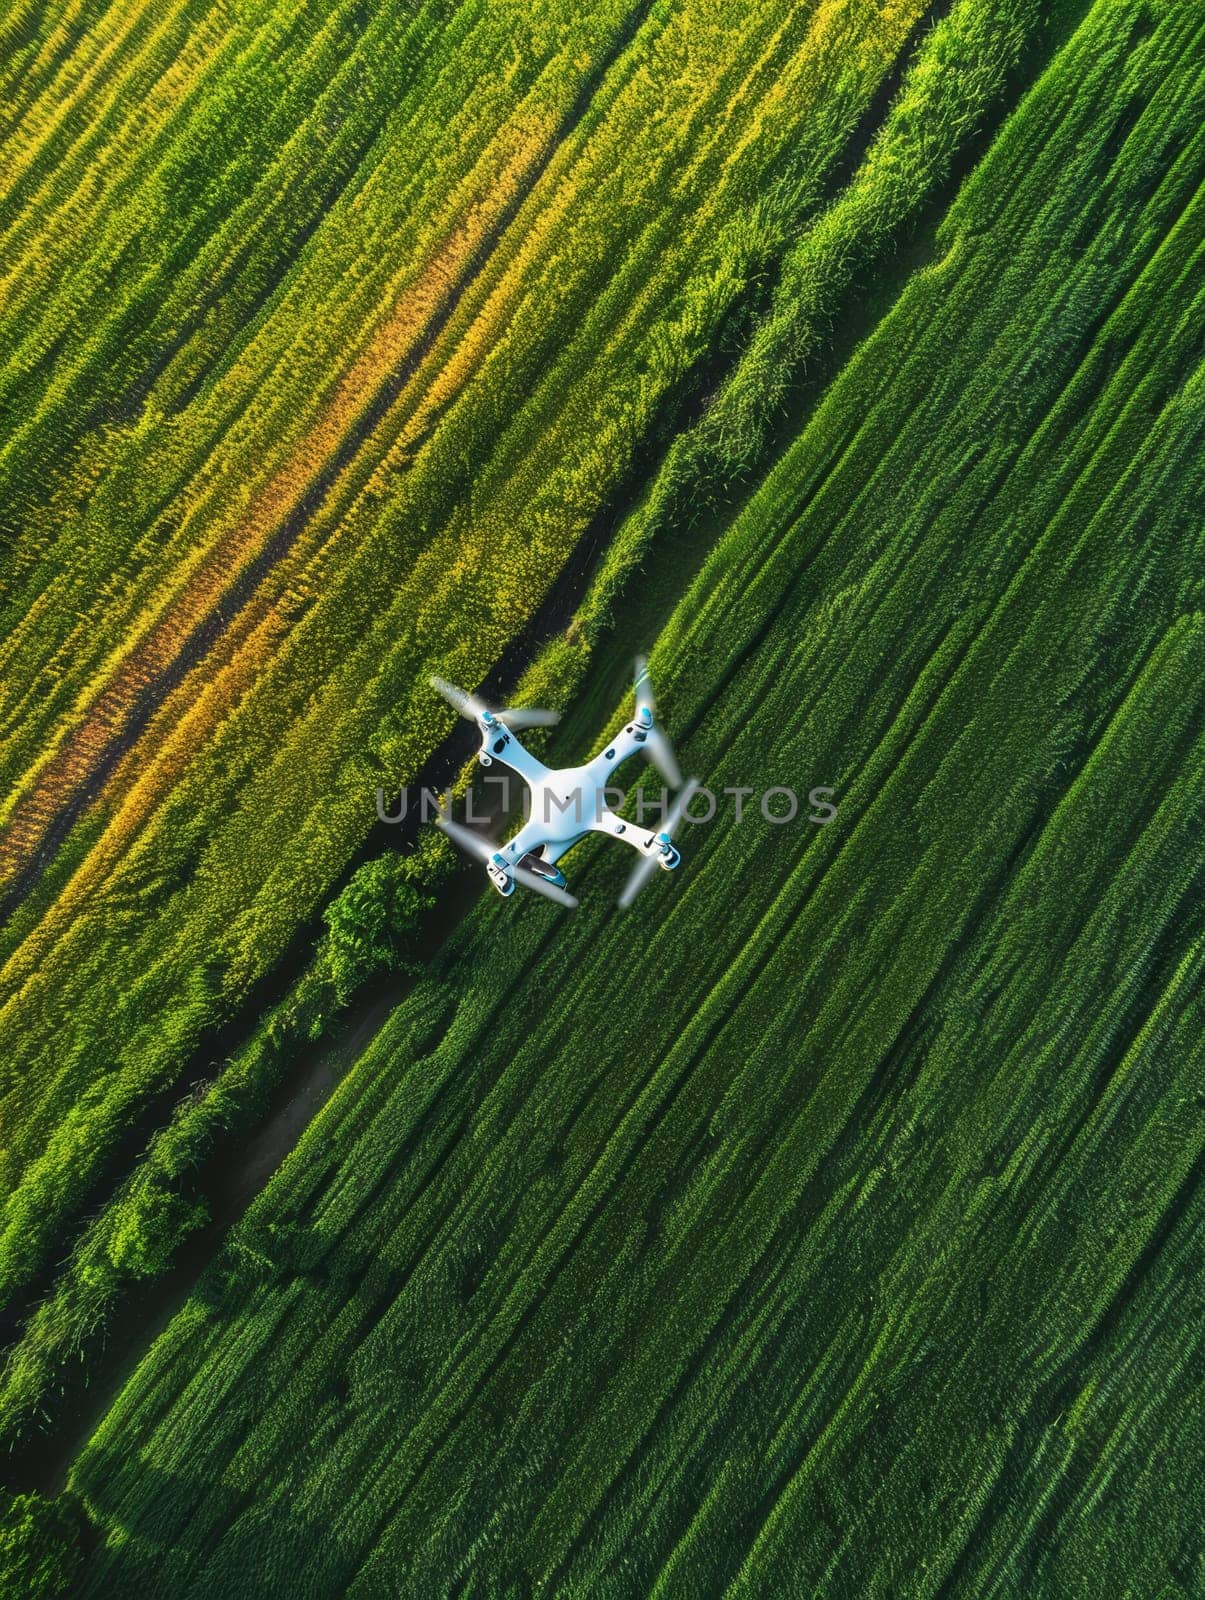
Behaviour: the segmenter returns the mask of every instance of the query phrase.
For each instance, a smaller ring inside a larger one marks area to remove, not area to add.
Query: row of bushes
[[[476,682],[516,634],[618,482],[663,405],[786,225],[766,226],[776,203],[789,209],[832,168],[919,8],[855,1],[780,25],[769,14],[736,33],[723,6],[702,0],[686,13],[658,10],[623,48],[621,7],[593,16],[583,36],[577,14],[491,23],[541,34],[549,55],[472,104],[489,136],[443,158],[438,196],[408,187],[417,243],[442,239],[469,252],[440,282],[430,347],[363,442],[354,406],[327,432],[314,418],[332,391],[330,341],[359,329],[351,347],[388,366],[377,255],[333,290],[331,262],[359,259],[392,214],[381,165],[336,224],[330,217],[297,276],[211,388],[173,422],[166,479],[147,437],[127,440],[111,475],[131,497],[125,520],[147,551],[95,652],[124,639],[125,658],[100,672],[84,721],[33,776],[32,833],[52,824],[63,775],[86,787],[183,634],[221,601],[224,579],[271,546],[276,520],[348,444],[359,447],[198,671],[168,695],[96,801],[105,829],[9,955],[1,976],[9,1196],[0,1223],[0,1293],[9,1300],[45,1265],[89,1203],[119,1141],[149,1102],[177,1082],[191,1055],[285,954],[305,919],[316,914],[372,823],[375,785],[410,780],[447,729],[446,713],[423,686],[428,667]],[[433,139],[457,73],[450,67],[414,109]],[[602,79],[579,122],[573,104],[597,66]],[[281,341],[306,353],[281,384]],[[512,193],[517,212],[495,241],[496,209]],[[295,450],[308,426],[323,443],[319,460]],[[274,420],[294,404],[306,421],[288,420],[278,444]],[[206,419],[196,445],[182,445],[195,414]],[[774,187],[789,155],[798,183]],[[393,329],[404,351],[417,330]]]
[[[331,933],[313,970],[265,1024],[254,1043],[231,1063],[226,1081],[179,1117],[81,1241],[48,1302],[31,1322],[10,1360],[1,1413],[10,1432],[19,1433],[55,1389],[65,1364],[84,1367],[130,1283],[127,1265],[139,1256],[164,1271],[182,1239],[204,1219],[190,1185],[193,1171],[221,1137],[250,1125],[266,1093],[299,1043],[326,1025],[332,996],[344,1002],[381,961],[380,940],[362,933],[338,942]],[[781,268],[782,282],[801,280],[810,262],[829,258],[833,237],[845,238],[850,254],[870,255],[907,210],[895,181],[870,180],[868,174],[906,170],[910,205],[918,209],[941,181],[958,141],[1001,93],[1008,69],[1015,62],[1028,10],[986,15],[967,0],[926,35],[867,160],[848,192],[792,247]],[[570,635],[543,651],[524,680],[522,694],[539,703],[565,703],[579,684],[623,580],[652,536],[649,505],[667,507],[673,497],[660,488],[623,525]],[[779,288],[769,317],[777,328],[793,313],[796,343],[814,348],[821,320],[830,322],[848,277],[816,270],[816,291],[793,300]],[[760,332],[715,403],[708,437],[723,437],[714,424],[735,404],[745,406],[760,381]],[[366,914],[410,927],[414,907],[392,905],[377,880],[357,877],[332,914],[343,920],[349,901],[367,891]],[[138,912],[178,868],[147,849],[147,878],[127,868],[137,887],[130,904]],[[182,803],[171,812],[176,855],[195,850],[196,823]],[[704,434],[695,429],[691,455],[703,482]],[[924,153],[923,173],[903,153],[908,141]],[[658,483],[673,477],[681,452],[675,446]],[[114,1249],[111,1241],[120,1234],[128,1242]],[[773,229],[777,219],[767,211],[765,225]]]
[[[324,912],[326,928],[312,962],[282,1002],[270,1009],[249,1040],[226,1061],[213,1081],[185,1096],[112,1198],[87,1225],[58,1274],[52,1292],[33,1312],[0,1371],[0,1436],[12,1449],[76,1394],[103,1348],[114,1316],[175,1265],[187,1240],[208,1221],[203,1182],[206,1167],[261,1123],[273,1092],[307,1047],[321,1039],[339,1013],[372,977],[412,974],[420,969],[424,920],[451,868],[451,853],[430,833],[412,853],[389,852],[362,865]]]
[[[1186,1367],[1150,1374],[1158,1400],[1138,1406],[1126,1370],[1195,1303],[1185,1270],[1200,1215],[1178,1215],[1201,1143],[1201,820],[1205,627],[1193,548],[1200,375],[1181,296],[1200,234],[1183,224],[1195,187],[1177,152],[1195,138],[1193,24],[1170,2],[1141,30],[1144,7],[1097,6],[993,145],[952,215],[943,260],[917,276],[739,516],[673,618],[652,661],[661,701],[694,731],[682,754],[715,786],[823,779],[837,786],[839,819],[821,831],[719,822],[690,832],[683,869],[637,922],[613,911],[614,853],[582,849],[580,911],[482,902],[406,998],[107,1417],[72,1478],[98,1518],[136,1533],[135,1585],[212,1595],[271,1576],[334,1593],[518,1592],[712,1594],[1022,1593],[1038,1569],[1084,1600],[1177,1562],[1194,1529]],[[263,1268],[235,1303],[213,1288],[258,1239]],[[169,1505],[157,1482],[186,1467],[201,1492]],[[1112,1474],[1148,1507],[1147,1523],[1108,1501]],[[1053,1457],[1091,1466],[1094,1490],[1041,1468]],[[1156,1324],[1143,1335],[1126,1309],[1136,1274]],[[101,1558],[85,1592],[102,1595],[114,1569]],[[296,1537],[338,1516],[338,1539]],[[231,1496],[255,1507],[231,1524]]]

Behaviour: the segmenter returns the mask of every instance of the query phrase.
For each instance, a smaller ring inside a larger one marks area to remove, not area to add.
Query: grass
[[[761,477],[776,395],[766,363],[805,357],[823,306],[839,303],[844,230],[873,256],[898,207],[874,182],[928,79],[907,78],[852,184],[789,248],[731,376],[619,526],[574,634],[536,664],[528,683],[575,683],[661,527],[691,513],[683,462],[707,466],[706,496],[747,485],[658,639],[652,670],[686,762],[710,784],[835,788],[837,822],[776,827],[728,811],[685,836],[683,873],[650,889],[635,922],[612,908],[623,864],[601,845],[572,858],[579,913],[483,900],[439,950],[119,1395],[70,1475],[100,1531],[83,1592],[251,1595],[270,1581],[318,1595],[1130,1595],[1191,1593],[1201,1584],[1193,1465],[1200,1205],[1205,637],[1200,578],[1201,22],[1187,7],[1096,3],[1017,106],[940,221],[935,250]],[[936,193],[954,145],[943,137],[907,203]],[[573,732],[620,716],[598,689],[579,698]],[[954,6],[942,29],[982,25],[978,8]]]
[[[295,957],[373,826],[375,785],[414,779],[448,731],[448,717],[422,685],[428,666],[477,682],[520,632],[665,415],[717,330],[807,217],[920,8],[847,3],[732,30],[721,7],[699,5],[574,13],[474,6],[333,13],[316,33],[304,14],[258,9],[177,35],[186,17],[114,19],[102,161],[92,132],[59,138],[62,74],[34,94],[9,156],[34,186],[4,239],[15,285],[6,402],[20,418],[0,465],[14,522],[7,603],[4,870],[13,905],[0,972],[4,1148],[0,1296],[18,1308],[120,1170],[125,1149],[259,985]],[[297,183],[294,256],[271,218]],[[344,114],[331,108],[342,73],[357,85]]]
[[[142,1156],[73,1241],[70,1256],[8,1357],[0,1399],[0,1429],[11,1440],[69,1402],[72,1380],[85,1379],[116,1309],[162,1267],[205,1216],[196,1172],[259,1117],[294,1054],[329,1017],[348,984],[334,981],[338,958],[324,945],[311,966],[221,1069],[209,1088],[170,1099],[173,1067],[188,1056],[192,1034],[154,1040],[156,1078],[167,1086],[140,1112],[128,1092],[119,1109],[139,1141],[152,1117],[160,1120]],[[924,34],[851,187],[794,240],[783,260],[781,284],[755,327],[817,347],[820,317],[833,315],[849,287],[849,270],[834,270],[834,251],[858,251],[868,260],[932,199],[973,121],[998,104],[1033,17],[1027,5],[984,16],[974,4],[962,3]],[[682,592],[680,512],[670,515],[677,484],[716,485],[736,456],[715,457],[708,440],[737,439],[743,460],[755,449],[750,408],[764,381],[765,363],[758,333],[700,423],[677,441],[653,487],[618,529],[568,635],[543,651],[525,679],[525,693],[563,703],[569,700],[608,634],[621,597],[625,614],[645,591],[631,576],[652,550],[669,541],[667,597]],[[10,1202],[10,1238],[22,1255],[12,1274],[38,1284],[37,1247],[56,1248],[72,1209],[85,1197],[78,1160],[63,1161],[66,1132]],[[137,850],[154,861],[149,882],[132,869],[138,903],[159,902],[172,857],[184,854],[202,825],[192,811],[197,789],[186,769],[170,811],[171,837],[162,826]],[[37,947],[40,894],[51,904],[72,868],[68,850],[11,924],[10,939],[33,928]],[[118,1117],[100,1125],[92,1103],[79,1109],[95,1158],[133,1142]],[[222,999],[201,990],[188,1016],[189,1028],[224,1010]],[[780,200],[760,205],[758,227],[764,234],[785,212]],[[811,272],[811,291],[793,298],[782,293],[789,272],[800,283]],[[424,858],[420,872],[433,889],[443,869]],[[91,1056],[103,1041],[91,1020],[86,1032]],[[162,923],[146,939],[152,961],[162,938]],[[107,916],[122,897],[110,888],[103,901]],[[86,848],[95,840],[95,821],[80,829]],[[216,973],[212,956],[201,965],[206,984]],[[696,470],[683,480],[684,444]],[[136,1081],[146,1104],[146,1071]]]

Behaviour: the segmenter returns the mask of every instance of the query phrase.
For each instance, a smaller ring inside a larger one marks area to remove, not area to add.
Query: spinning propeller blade
[[[650,854],[638,862],[620,896],[618,904],[621,909],[627,909],[651,877],[653,872],[659,865],[659,854]],[[672,838],[691,800],[699,787],[698,780],[691,778],[685,785],[676,798],[664,823],[659,831]]]
[[[545,727],[555,725],[559,720],[559,713],[554,711],[534,708],[506,708],[494,714],[513,731],[531,727]]]
[[[455,843],[469,854],[484,862],[488,861],[494,853],[494,847],[479,834],[442,814],[435,819],[436,825]]]
[[[442,814],[435,819],[437,825],[454,843],[484,863],[488,863],[496,853],[496,846],[468,828]],[[544,880],[527,868],[517,865],[511,869],[516,882],[567,908],[577,908],[578,900],[565,889]]]
[[[436,675],[432,674],[429,679],[430,685],[462,716],[469,720],[477,720],[487,708],[484,702],[477,696],[466,692]]]
[[[480,697],[466,692],[436,675],[430,675],[429,682],[466,720],[477,721],[490,709]],[[513,731],[531,727],[544,727],[553,725],[559,721],[559,713],[535,708],[505,708],[491,714],[498,720],[503,722]]]
[[[512,870],[516,882],[567,908],[577,908],[578,900],[566,890],[541,878],[539,875],[520,865],[516,865]]]
[[[646,708],[654,721],[644,745],[644,753],[671,788],[676,789],[682,784],[682,776],[667,735],[655,722],[655,702],[646,657],[640,656],[635,659],[635,688],[637,717]]]
[[[649,734],[644,747],[647,757],[671,788],[677,788],[682,782],[681,773],[666,735],[663,730],[655,726]]]
[[[638,715],[642,707],[647,707],[650,713],[655,715],[655,702],[652,684],[648,669],[647,657],[640,655],[635,660],[635,686],[636,708]]]

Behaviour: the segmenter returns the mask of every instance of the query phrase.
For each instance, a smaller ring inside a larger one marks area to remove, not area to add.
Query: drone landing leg
[[[514,893],[515,880],[501,852],[494,852],[486,862],[487,874],[494,888],[506,898]]]

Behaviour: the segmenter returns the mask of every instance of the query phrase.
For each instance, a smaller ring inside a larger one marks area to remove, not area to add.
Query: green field
[[[1171,1600],[1205,1593],[1201,1495],[1205,1006],[1205,587],[1203,324],[1205,14],[1173,0],[830,1],[741,12],[712,0],[570,8],[494,3],[104,6],[17,6],[2,25],[0,764],[0,1138],[0,1430],[9,1489],[0,1574],[14,1594],[363,1597],[1060,1596]],[[565,710],[546,751],[573,763],[627,715],[631,656],[645,647],[680,758],[723,801],[630,914],[614,908],[630,860],[592,841],[566,861],[578,912],[476,892],[438,835],[382,828],[376,792],[451,777],[465,754],[428,672]],[[775,824],[722,790],[831,790],[837,817]],[[339,1081],[292,1149],[269,1133],[316,1059]],[[251,1205],[218,1201],[265,1137],[275,1172]]]

